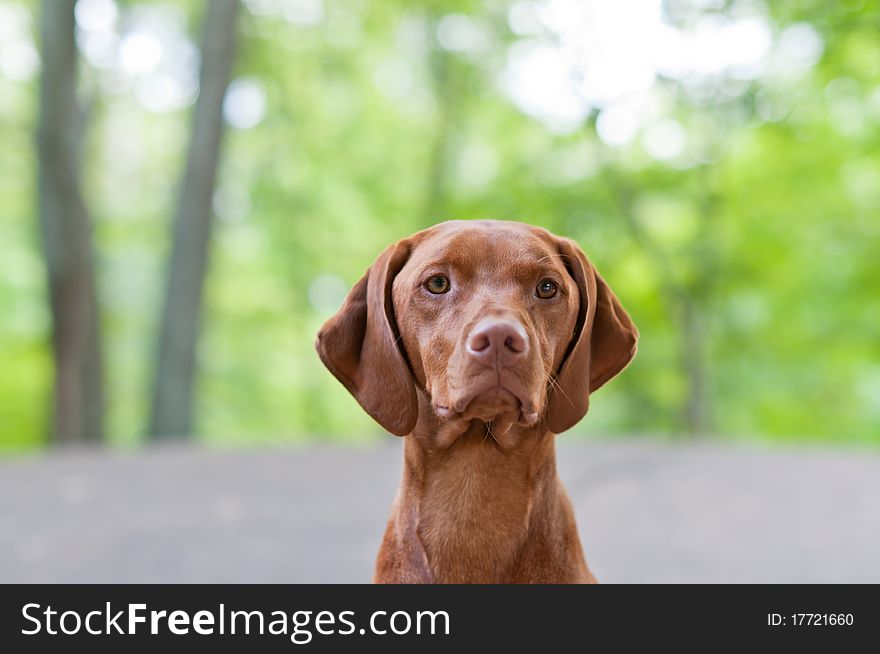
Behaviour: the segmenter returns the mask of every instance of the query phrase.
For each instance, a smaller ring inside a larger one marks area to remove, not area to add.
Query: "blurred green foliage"
[[[314,333],[385,244],[442,219],[495,217],[530,222],[577,239],[617,293],[641,330],[640,353],[626,372],[598,394],[577,433],[697,433],[880,443],[880,38],[880,8],[874,3],[837,2],[709,3],[666,3],[667,20],[686,30],[698,15],[733,15],[745,5],[761,13],[776,40],[788,25],[808,25],[822,38],[821,58],[798,75],[760,75],[744,80],[719,75],[696,92],[685,80],[659,76],[652,89],[666,119],[684,128],[685,155],[652,156],[645,128],[624,144],[601,139],[602,108],[590,107],[575,129],[555,129],[521,109],[497,80],[510,49],[526,38],[510,29],[510,3],[327,0],[296,5],[318,11],[310,20],[287,20],[267,1],[246,3],[235,78],[262,90],[266,110],[253,125],[228,128],[215,206],[220,219],[212,247],[203,332],[197,414],[200,434],[217,443],[314,438],[349,440],[375,437],[379,430],[321,365],[313,351]],[[107,367],[108,431],[115,443],[135,442],[143,437],[170,219],[187,142],[189,109],[149,110],[131,87],[83,58],[81,88],[91,112],[84,158],[86,190],[95,222]],[[0,73],[0,445],[26,448],[45,442],[51,375],[44,276],[36,232],[34,135],[39,74],[13,75]],[[119,2],[115,28],[121,33],[157,9],[180,18],[184,33],[197,42],[202,5],[192,1],[180,4]],[[463,15],[482,30],[483,46],[478,54],[438,44],[437,29],[448,14]],[[14,16],[35,48],[35,6],[3,1],[2,18]],[[0,56],[11,53],[7,29]]]

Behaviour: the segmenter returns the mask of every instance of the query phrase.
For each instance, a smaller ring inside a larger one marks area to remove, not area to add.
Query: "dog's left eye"
[[[558,288],[557,284],[551,280],[547,279],[540,281],[536,288],[536,295],[541,299],[549,299],[553,297],[557,294]]]

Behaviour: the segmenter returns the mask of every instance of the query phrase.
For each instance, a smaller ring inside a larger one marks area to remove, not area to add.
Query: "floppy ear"
[[[635,355],[638,335],[638,331],[619,301],[576,243],[568,239],[558,239],[558,247],[569,273],[576,282],[580,296],[579,313],[573,337],[556,378],[557,383],[551,389],[547,413],[547,424],[550,431],[558,434],[572,427],[586,415],[589,404],[589,395],[620,372]]]
[[[324,324],[317,336],[316,349],[323,363],[348,390],[368,414],[385,429],[395,435],[402,436],[411,432],[417,420],[418,408],[415,386],[410,369],[398,344],[400,339],[394,315],[391,292],[393,280],[409,258],[410,248],[408,242],[402,241],[385,249],[349,293],[339,311]]]

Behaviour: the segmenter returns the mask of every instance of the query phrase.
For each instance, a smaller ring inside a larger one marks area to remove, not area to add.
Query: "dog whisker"
[[[552,374],[545,372],[545,377],[552,387],[556,389],[565,399],[573,408],[575,405],[567,395],[561,386]]]
[[[567,258],[571,258],[570,255],[565,254],[561,253],[554,253],[556,254],[552,254],[546,255],[540,259],[539,259],[537,263],[541,263],[548,259],[554,257]]]
[[[492,437],[495,442],[502,450],[507,449],[502,444],[496,437],[491,428],[491,422],[486,422],[487,430],[487,434]],[[485,442],[485,437],[484,440]]]

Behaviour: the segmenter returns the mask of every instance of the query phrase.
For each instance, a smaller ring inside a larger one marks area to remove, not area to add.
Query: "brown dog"
[[[315,344],[322,361],[374,419],[394,435],[405,436],[403,478],[377,559],[376,582],[527,583],[596,582],[585,563],[571,504],[556,473],[554,436],[574,426],[587,412],[590,394],[622,370],[636,353],[637,330],[611,290],[575,243],[526,224],[496,221],[452,221],[422,231],[387,248],[352,289],[339,312],[324,325]]]

